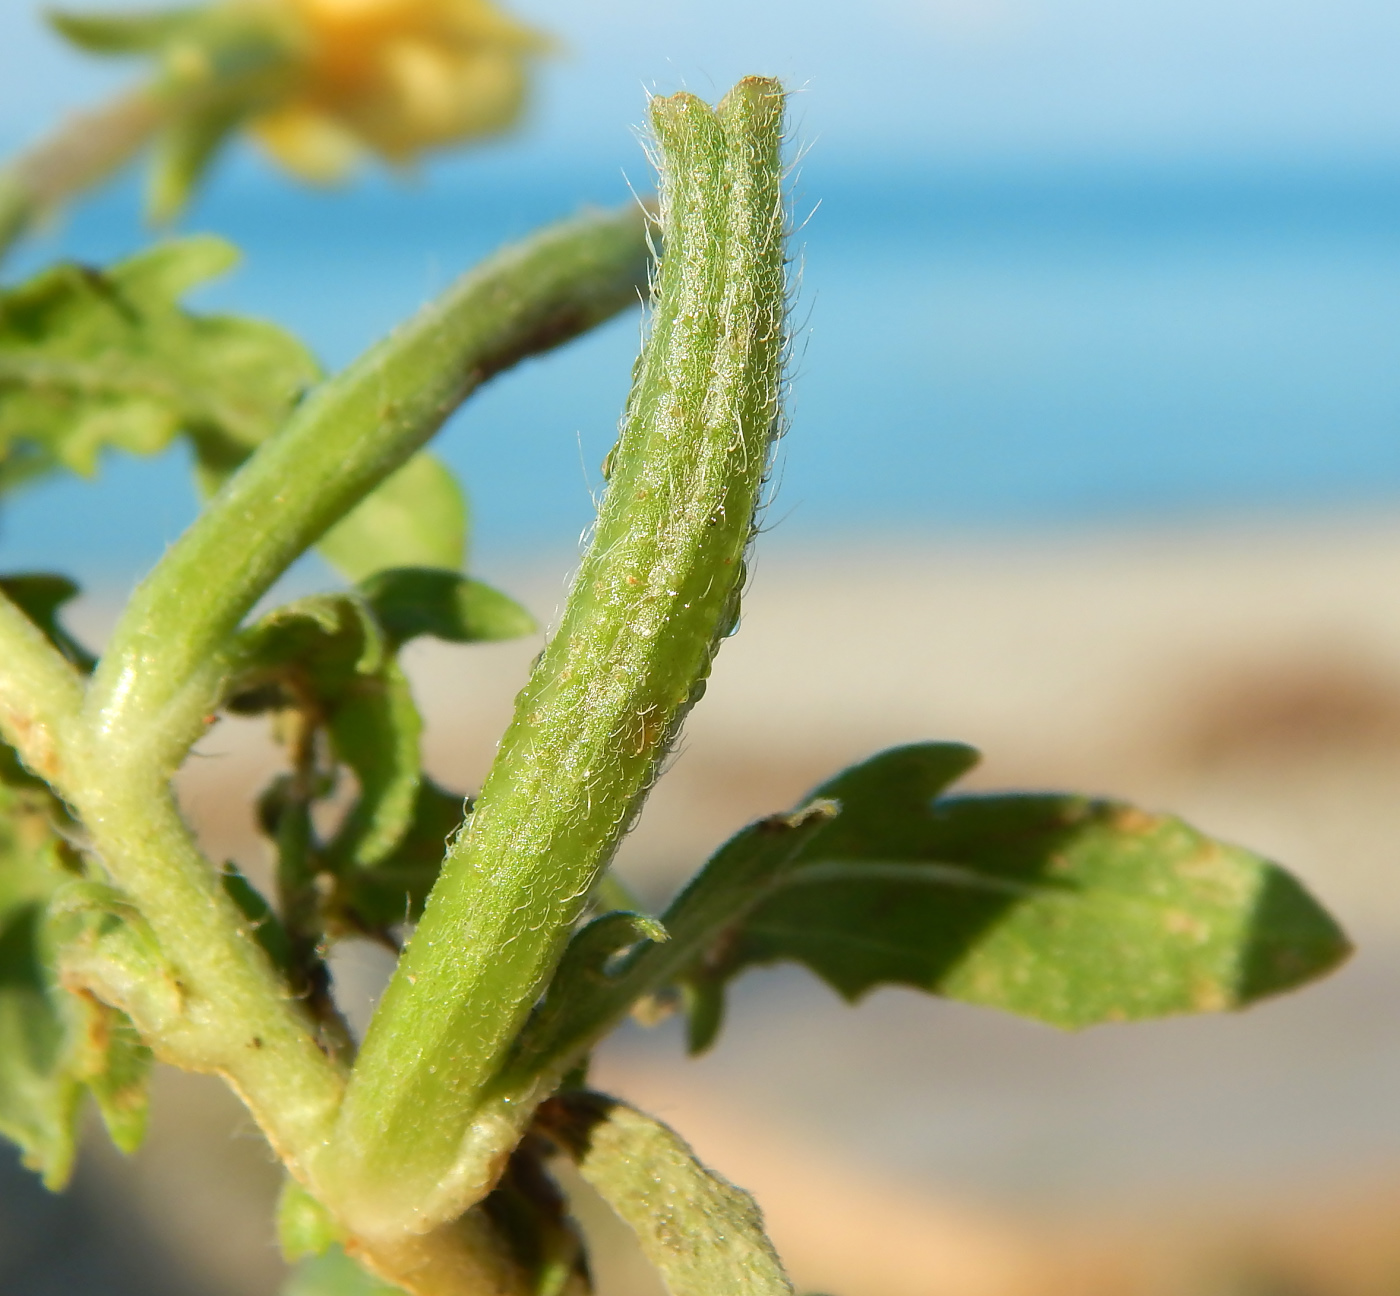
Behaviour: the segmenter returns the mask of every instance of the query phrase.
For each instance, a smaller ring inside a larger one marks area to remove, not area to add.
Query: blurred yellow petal
[[[286,169],[313,183],[328,184],[344,179],[361,156],[362,150],[354,135],[343,125],[324,114],[303,106],[290,105],[259,117],[252,125],[253,132],[265,149]]]
[[[519,118],[527,87],[527,59],[548,49],[550,43],[485,0],[283,0],[305,25],[304,64],[284,105],[263,119],[259,132],[275,156],[302,175],[340,174],[354,159],[343,143],[332,139],[334,126],[392,162],[406,161],[424,149],[500,132]]]

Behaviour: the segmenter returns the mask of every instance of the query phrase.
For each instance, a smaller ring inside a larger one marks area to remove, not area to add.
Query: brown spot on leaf
[[[1202,978],[1191,986],[1190,999],[1192,1010],[1198,1013],[1225,1012],[1231,1005],[1231,998],[1222,984],[1218,980]]]
[[[1167,932],[1173,935],[1189,937],[1198,943],[1203,943],[1209,937],[1209,926],[1203,921],[1184,910],[1167,910],[1163,917],[1163,925]]]
[[[1112,817],[1112,825],[1115,830],[1127,834],[1144,835],[1156,828],[1160,822],[1159,817],[1133,806],[1115,807]]]

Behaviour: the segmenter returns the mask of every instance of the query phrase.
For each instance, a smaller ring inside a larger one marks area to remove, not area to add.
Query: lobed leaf
[[[582,1175],[636,1233],[644,1253],[662,1276],[672,1296],[791,1296],[792,1287],[763,1228],[761,1212],[751,1196],[700,1164],[687,1144],[664,1124],[625,1104],[600,1094],[574,1091],[558,1095],[539,1109],[538,1126],[576,1162]]]
[[[56,954],[57,981],[75,990],[91,994],[126,1013],[146,1038],[164,1038],[168,1050],[177,1031],[189,1024],[185,1017],[185,990],[150,927],[131,901],[113,886],[89,881],[71,880],[55,890],[49,904],[48,928]]]
[[[328,865],[345,880],[344,901],[370,927],[381,928],[417,915],[439,869],[445,845],[462,822],[464,801],[423,780],[419,748],[422,723],[395,652],[405,641],[426,633],[458,642],[511,637],[535,626],[523,609],[488,586],[441,568],[396,568],[370,576],[359,593],[313,596],[274,610],[240,636],[230,707],[245,713],[296,705],[327,731],[335,756],[354,771],[359,786],[357,799],[324,853]]]
[[[1151,815],[1124,804],[1075,796],[1002,794],[935,799],[974,758],[969,749],[925,744],[888,751],[826,783],[816,794],[840,804],[840,814],[810,840],[772,893],[721,932],[688,972],[688,983],[713,999],[745,967],[785,960],[804,963],[850,1000],[881,984],[905,984],[962,1001],[996,1007],[1063,1027],[1238,1008],[1326,973],[1346,956],[1350,946],[1334,922],[1293,877],[1249,851],[1215,841],[1171,816]]]
[[[76,1149],[77,1125],[84,1088],[92,1092],[113,1141],[124,1151],[133,1151],[144,1137],[150,1057],[126,1014],[93,998],[71,994],[61,987],[58,971],[62,950],[47,916],[55,895],[81,868],[57,827],[64,811],[47,789],[27,779],[14,783],[0,777],[0,1134],[19,1145],[26,1164],[40,1173],[50,1188],[62,1187],[70,1174]]]
[[[273,432],[319,372],[308,353],[289,334],[259,321],[189,313],[177,303],[182,293],[231,267],[238,254],[223,240],[199,236],[159,245],[102,271],[69,263],[51,267],[23,285],[0,291],[0,488],[61,467],[90,476],[107,448],[142,454],[159,453],[180,433],[190,437],[203,464],[234,462]]]
[[[149,1079],[154,1059],[151,1051],[142,1040],[132,1020],[124,1012],[86,994],[77,998],[83,1014],[84,1036],[78,1072],[95,1101],[105,1127],[116,1148],[130,1155],[144,1142],[149,1114]]]
[[[333,856],[350,866],[369,866],[390,851],[411,824],[421,772],[419,755],[420,719],[407,683],[387,640],[364,600],[355,595],[325,595],[299,600],[271,612],[240,637],[241,697],[234,696],[234,709],[253,710],[283,702],[297,705],[326,727],[337,757],[354,771],[360,792],[332,848]]]
[[[573,935],[543,997],[518,1039],[507,1073],[513,1083],[575,1063],[645,995],[678,979],[688,990],[702,984],[719,934],[733,927],[780,882],[812,837],[821,832],[837,812],[834,803],[819,800],[790,815],[771,816],[748,827],[725,844],[668,908],[660,920],[621,910],[605,913],[582,926]],[[703,1032],[706,1043],[718,1027],[721,1002],[712,995],[707,1016],[692,994],[692,1047],[698,1049],[696,1032]]]
[[[43,906],[37,902],[4,911],[0,935],[0,1134],[20,1146],[25,1165],[41,1174],[50,1189],[62,1188],[71,1172],[76,1146],[76,1121],[83,1087],[76,1073],[70,1010],[50,976],[48,952],[41,945]],[[6,867],[12,866],[13,858],[4,860]]]

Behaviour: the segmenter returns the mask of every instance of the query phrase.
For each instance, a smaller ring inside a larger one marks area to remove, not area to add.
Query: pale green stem
[[[152,138],[169,117],[173,104],[156,92],[145,88],[125,93],[104,105],[69,117],[53,133],[0,170],[0,258],[36,224],[68,200],[100,184],[131,160]]]
[[[86,714],[109,760],[170,768],[182,758],[215,700],[224,671],[218,655],[245,614],[286,568],[354,505],[427,441],[473,389],[519,360],[575,337],[637,301],[647,282],[642,211],[634,207],[615,213],[591,214],[563,222],[494,255],[350,367],[320,387],[224,487],[134,594],[95,675]]]
[[[664,257],[656,286],[655,317],[622,427],[594,539],[574,584],[560,627],[533,672],[466,829],[453,845],[425,913],[376,1014],[351,1080],[325,1179],[338,1194],[329,1203],[355,1230],[422,1231],[453,1217],[488,1191],[520,1133],[519,1114],[480,1120],[491,1082],[623,833],[635,815],[689,705],[697,698],[719,640],[734,624],[745,553],[778,419],[785,319],[780,143],[782,91],[773,81],[743,81],[715,111],[689,94],[652,101],[652,120],[662,157]]]
[[[165,782],[219,697],[231,633],[247,610],[295,557],[433,434],[459,402],[485,379],[523,357],[570,338],[634,301],[645,284],[646,251],[640,210],[569,221],[498,255],[311,398],[283,431],[259,449],[137,591],[98,669],[74,754],[74,801],[99,857],[150,927],[184,994],[184,1019],[153,1046],[184,1067],[220,1072],[235,1086],[293,1173],[322,1194],[307,1165],[326,1140],[342,1086],[341,1074],[316,1045],[314,1025],[288,994],[179,817]]]
[[[4,593],[0,591],[0,734],[32,771],[52,784],[61,793],[66,793],[70,780],[64,757],[64,734],[82,709],[83,682],[77,671],[54,647],[39,628]]]
[[[94,852],[147,922],[180,989],[180,1015],[147,1041],[163,1058],[186,1069],[221,1074],[237,1089],[279,1155],[300,1179],[307,1179],[306,1161],[327,1139],[344,1084],[341,1073],[316,1043],[316,1026],[291,994],[262,951],[251,924],[240,914],[179,815],[166,780],[159,773],[113,769],[90,747],[84,760],[75,759],[72,800],[91,839]]]

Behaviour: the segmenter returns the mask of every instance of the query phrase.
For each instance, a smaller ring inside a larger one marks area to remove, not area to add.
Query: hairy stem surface
[[[772,80],[749,79],[732,91],[716,111],[689,94],[652,101],[652,121],[661,157],[664,255],[656,282],[654,320],[611,462],[611,481],[559,628],[530,677],[467,828],[453,845],[424,915],[376,1015],[350,1082],[328,1174],[341,1196],[330,1204],[356,1229],[426,1231],[459,1213],[487,1192],[538,1098],[482,1116],[489,1087],[598,878],[636,812],[736,613],[745,555],[778,421],[786,311],[780,159],[782,91]]]
[[[228,484],[136,593],[99,667],[72,742],[74,804],[109,875],[136,908],[159,948],[178,1006],[140,1025],[156,1052],[186,1069],[219,1072],[236,1088],[291,1171],[317,1195],[331,1196],[314,1175],[314,1161],[329,1139],[343,1088],[343,1070],[318,1047],[316,1024],[276,973],[180,817],[169,791],[168,774],[201,731],[223,683],[229,639],[243,615],[293,559],[431,436],[467,394],[515,361],[572,337],[634,302],[647,283],[643,214],[635,209],[568,221],[496,256],[311,398]],[[456,1232],[412,1253],[425,1275],[462,1260],[464,1241]],[[374,1247],[381,1269],[395,1248]]]
[[[354,505],[427,441],[473,389],[519,360],[573,338],[637,301],[647,282],[642,211],[632,208],[568,220],[493,256],[338,376],[323,384],[225,486],[134,594],[95,675],[86,714],[106,751],[147,764],[174,766],[197,734],[224,670],[218,655],[243,616],[286,568]]]

